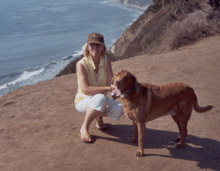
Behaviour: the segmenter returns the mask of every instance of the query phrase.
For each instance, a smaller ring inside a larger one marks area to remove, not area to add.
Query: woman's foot
[[[78,135],[82,142],[87,143],[92,143],[93,141],[91,137],[88,132],[83,132],[79,131],[78,134]]]
[[[102,117],[97,117],[96,120],[96,126],[99,130],[103,130],[107,129],[107,126],[104,124],[103,119]]]

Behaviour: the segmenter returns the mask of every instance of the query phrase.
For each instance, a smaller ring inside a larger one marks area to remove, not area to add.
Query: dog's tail
[[[194,106],[195,111],[201,113],[211,110],[213,107],[212,105],[208,105],[203,107],[199,106],[197,97],[195,97]]]

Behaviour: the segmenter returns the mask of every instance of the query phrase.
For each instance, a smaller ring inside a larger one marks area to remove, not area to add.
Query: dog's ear
[[[138,90],[140,88],[140,84],[138,82],[136,77],[132,74],[131,75],[133,81],[133,85],[136,90]]]
[[[133,82],[133,85],[136,90],[139,86],[137,80],[137,79],[134,75],[130,73],[130,76]]]
[[[140,89],[140,85],[136,80],[135,85],[135,90],[136,90]]]

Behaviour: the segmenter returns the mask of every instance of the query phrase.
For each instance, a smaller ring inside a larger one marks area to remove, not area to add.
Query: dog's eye
[[[121,81],[117,81],[116,84],[118,86],[122,85],[121,84]]]
[[[123,80],[126,80],[130,78],[127,76],[123,78],[125,79]]]

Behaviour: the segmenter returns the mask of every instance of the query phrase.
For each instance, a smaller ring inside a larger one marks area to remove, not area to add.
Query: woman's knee
[[[104,111],[107,105],[107,97],[103,94],[97,94],[93,96],[92,95],[91,102],[92,100],[91,104],[96,107],[93,107],[97,110],[101,111],[102,113]]]
[[[103,94],[95,94],[97,95],[93,95],[92,100],[93,101],[103,103],[107,101],[107,97]]]

